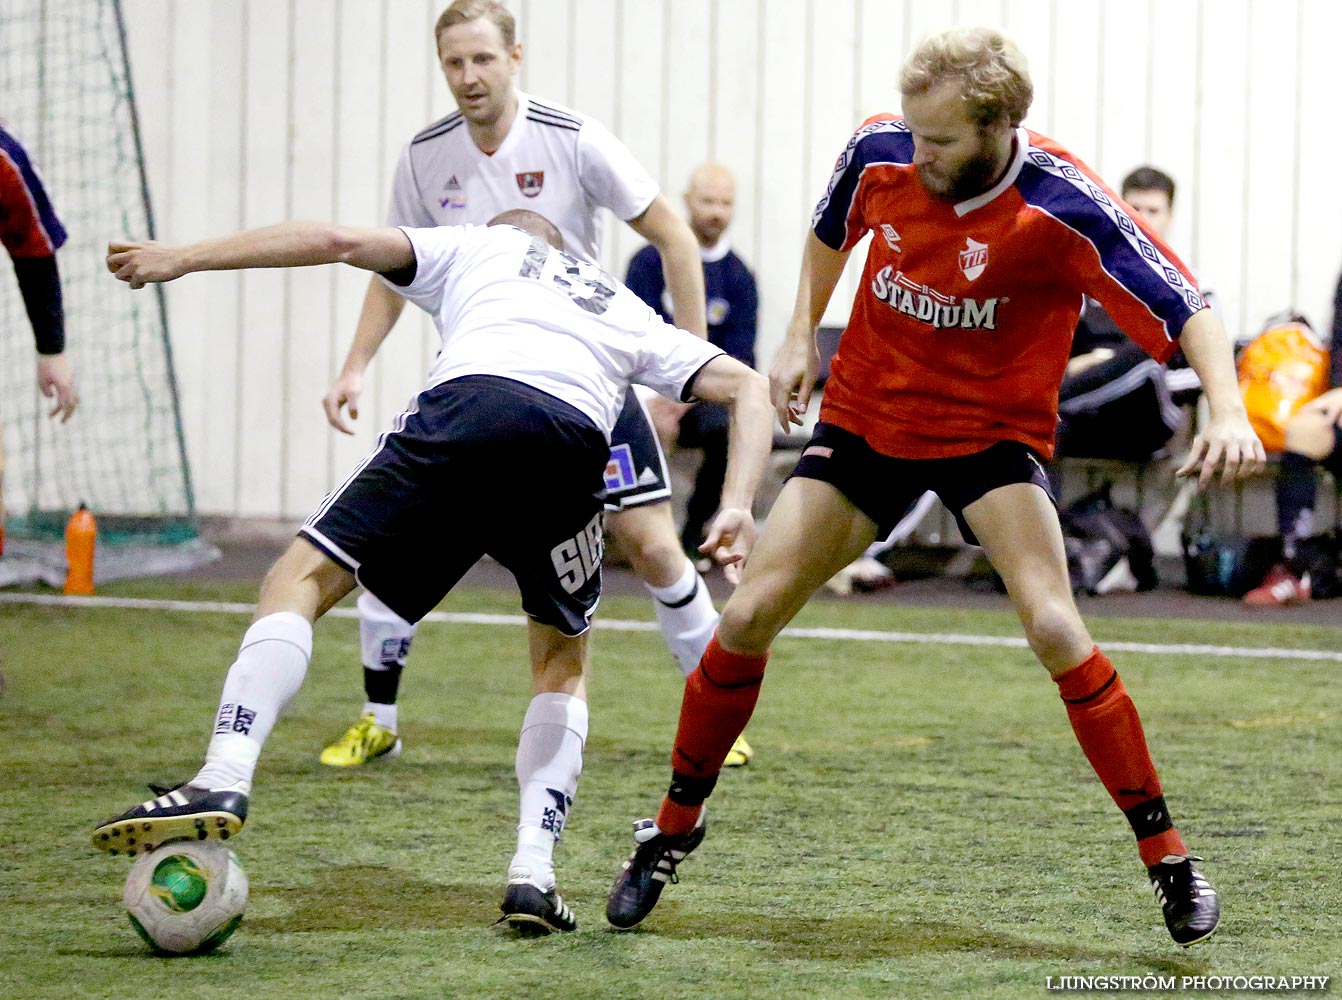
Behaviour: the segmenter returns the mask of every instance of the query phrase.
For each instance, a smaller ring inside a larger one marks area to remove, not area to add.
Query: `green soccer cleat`
[[[331,766],[346,767],[362,765],[378,758],[394,758],[402,752],[402,743],[395,732],[377,723],[372,713],[366,713],[337,741],[324,749],[320,756],[321,763]]]

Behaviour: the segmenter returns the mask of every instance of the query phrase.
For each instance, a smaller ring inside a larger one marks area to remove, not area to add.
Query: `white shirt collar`
[[[700,246],[700,253],[702,261],[706,263],[714,263],[723,259],[730,252],[731,248],[729,241],[724,234],[712,247],[707,247]]]

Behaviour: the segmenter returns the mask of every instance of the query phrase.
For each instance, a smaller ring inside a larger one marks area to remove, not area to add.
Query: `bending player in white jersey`
[[[509,11],[491,0],[460,0],[443,11],[434,30],[439,59],[458,110],[416,135],[402,152],[395,175],[389,224],[423,226],[483,223],[501,211],[525,207],[555,222],[573,256],[597,264],[601,240],[601,209],[608,209],[661,251],[678,326],[704,337],[704,288],[697,240],[628,149],[601,125],[570,110],[519,93],[514,86],[522,52]],[[681,549],[671,512],[669,478],[656,431],[637,395],[629,393],[614,432],[606,475],[608,527],[652,596],[661,632],[683,674],[693,671],[719,619],[707,588]],[[368,591],[358,601],[366,700],[358,721],[320,756],[323,763],[348,767],[401,752],[397,700],[400,676],[415,629]],[[340,375],[323,400],[328,420],[338,429],[351,434],[341,410],[356,416],[365,370],[402,310],[404,301],[376,279],[371,282],[352,346]],[[742,738],[729,756],[727,766],[746,764],[751,750]],[[675,406],[655,397],[649,405]]]
[[[256,615],[225,682],[204,766],[188,783],[120,814],[94,830],[95,847],[133,855],[175,839],[228,838],[242,827],[259,752],[284,707],[302,684],[311,652],[313,622],[360,583],[377,593],[396,614],[414,623],[434,607],[484,553],[514,573],[529,620],[533,697],[525,715],[515,761],[521,802],[516,851],[510,862],[502,918],[524,932],[573,931],[577,922],[556,891],[552,854],[576,792],[588,727],[586,633],[600,593],[603,477],[612,429],[629,385],[637,382],[682,402],[700,398],[731,403],[733,416],[727,486],[707,543],[732,578],[754,539],[750,507],[769,453],[771,410],[766,379],[703,340],[667,324],[602,270],[564,253],[559,231],[535,213],[512,210],[488,227],[345,229],[314,223],[290,223],[184,247],[123,243],[109,246],[108,268],[134,288],[194,271],[344,262],[375,272],[433,317],[443,343],[425,389],[348,479],[324,499],[262,584]]]

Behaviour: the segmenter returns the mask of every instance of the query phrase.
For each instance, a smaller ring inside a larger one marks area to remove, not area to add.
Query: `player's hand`
[[[647,410],[655,430],[665,449],[670,449],[674,446],[679,434],[680,421],[691,405],[674,401],[661,396],[653,396],[646,400]]]
[[[67,420],[79,404],[79,391],[75,387],[75,374],[70,369],[70,363],[63,354],[38,354],[38,390],[49,399],[55,399],[56,403],[47,416],[60,415],[60,424]]]
[[[343,371],[323,397],[322,403],[328,423],[337,430],[348,435],[354,435],[354,429],[345,423],[341,408],[347,409],[350,420],[358,420],[358,401],[361,394],[363,382],[363,372]]]
[[[44,397],[55,400],[54,407],[48,415],[54,419],[59,413],[62,423],[68,421],[79,402],[79,398],[72,370],[64,354],[38,355],[37,366],[37,380],[39,389]]]
[[[107,267],[118,279],[129,283],[132,289],[138,289],[149,283],[172,281],[186,273],[180,248],[154,242],[129,242],[113,241],[108,243]]]
[[[1175,474],[1180,477],[1198,475],[1198,489],[1204,491],[1220,467],[1222,484],[1253,476],[1262,472],[1266,461],[1264,448],[1244,413],[1232,417],[1212,419],[1204,430],[1194,438],[1188,457]]]
[[[808,407],[816,378],[818,359],[812,337],[803,334],[799,337],[790,329],[769,373],[771,400],[778,415],[781,428],[785,433],[791,430],[792,425],[801,425]]]
[[[704,543],[699,546],[698,551],[710,557],[724,568],[724,574],[729,582],[734,585],[739,584],[744,563],[754,545],[756,530],[751,512],[740,508],[724,508],[715,516]]]

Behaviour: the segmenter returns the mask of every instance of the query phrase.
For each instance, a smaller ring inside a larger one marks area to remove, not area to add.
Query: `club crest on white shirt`
[[[544,181],[544,171],[531,171],[529,172],[519,172],[515,176],[519,190],[525,197],[535,197],[540,194]]]

